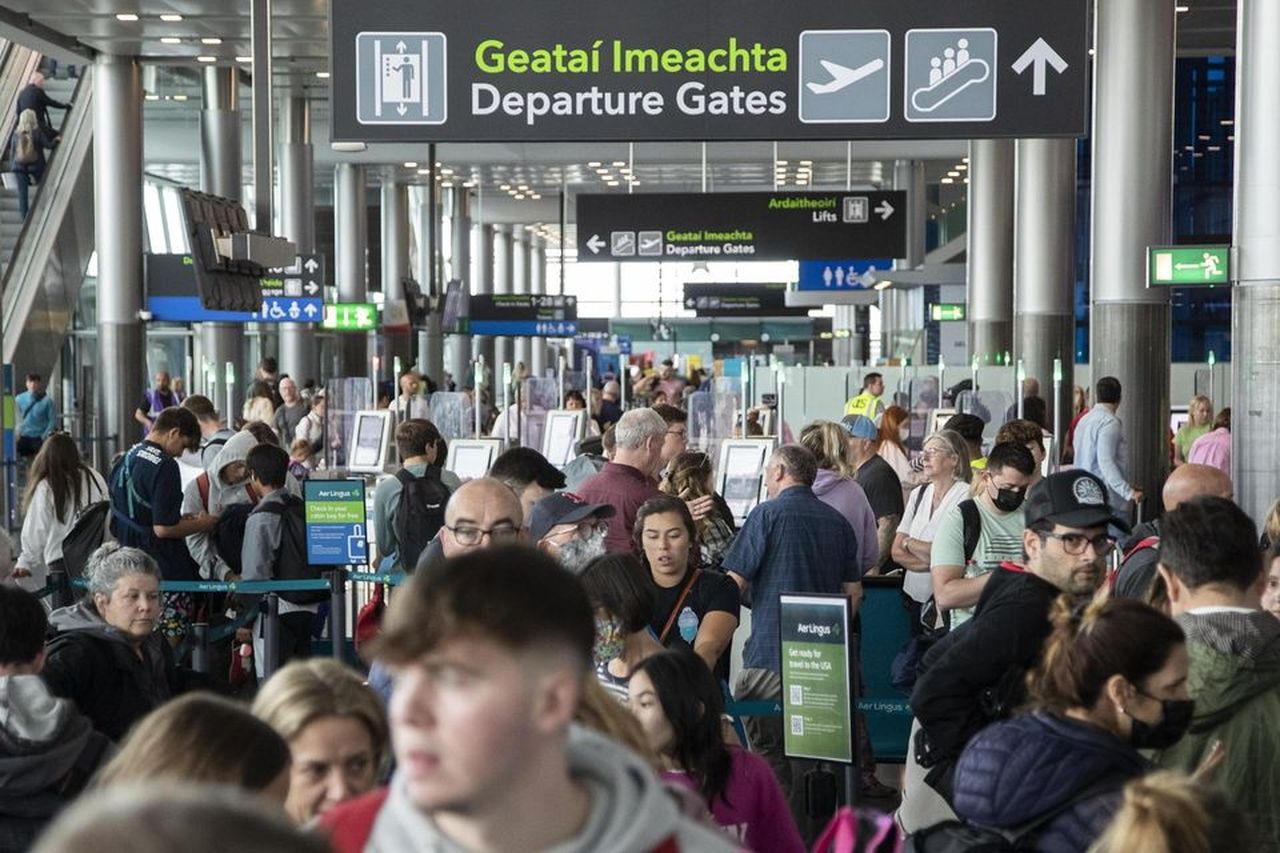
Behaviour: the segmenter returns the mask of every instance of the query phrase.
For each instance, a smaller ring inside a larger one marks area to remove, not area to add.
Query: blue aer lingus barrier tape
[[[380,572],[376,573],[362,572],[351,572],[346,575],[349,582],[381,583],[394,586],[402,584],[408,580],[409,575],[399,572]]]
[[[769,700],[750,700],[746,701],[734,701],[726,704],[726,713],[732,716],[739,717],[768,716],[778,715],[782,713],[782,706],[780,702]]]
[[[233,593],[262,594],[274,592],[309,591],[330,589],[330,583],[323,579],[310,580],[260,581],[223,582],[207,581],[162,581],[160,587],[162,592],[205,593],[215,593],[222,592]]]

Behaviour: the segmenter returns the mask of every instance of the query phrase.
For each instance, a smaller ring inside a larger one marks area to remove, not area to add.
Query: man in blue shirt
[[[855,532],[840,513],[817,498],[811,488],[817,473],[817,460],[811,452],[796,444],[779,447],[763,469],[769,500],[754,508],[723,559],[723,567],[751,599],[752,628],[743,653],[743,666],[734,689],[737,700],[780,700],[782,696],[780,622],[780,593],[848,594],[855,611],[863,593]],[[746,724],[753,749],[767,759],[789,797],[793,794],[793,775],[783,751],[782,719],[777,716],[751,717]]]
[[[57,415],[55,406],[44,390],[41,375],[34,373],[26,375],[26,391],[17,395],[16,400],[20,421],[16,446],[18,456],[25,458],[34,457],[53,428]]]
[[[1121,383],[1109,375],[1098,380],[1096,387],[1097,404],[1077,423],[1073,444],[1075,466],[1100,478],[1107,485],[1111,507],[1124,516],[1128,511],[1128,501],[1140,505],[1144,497],[1142,489],[1131,485],[1127,476],[1127,455],[1122,423],[1116,413],[1121,401]]]

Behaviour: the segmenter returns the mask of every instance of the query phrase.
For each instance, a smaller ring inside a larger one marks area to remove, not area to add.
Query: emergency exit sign
[[[1148,286],[1203,286],[1230,285],[1230,246],[1177,246],[1173,247],[1149,247]]]
[[[931,310],[931,319],[936,322],[955,321],[964,321],[966,318],[965,305],[960,303],[938,303],[930,306]]]
[[[377,305],[370,303],[338,303],[325,305],[322,327],[330,330],[353,332],[360,332],[376,330],[378,322],[378,314]]]

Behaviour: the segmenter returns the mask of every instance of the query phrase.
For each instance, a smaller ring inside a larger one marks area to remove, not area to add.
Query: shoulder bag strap
[[[695,569],[695,570],[676,601],[660,634],[658,640],[660,644],[664,645],[667,637],[682,607],[698,578],[701,573],[701,569]]]

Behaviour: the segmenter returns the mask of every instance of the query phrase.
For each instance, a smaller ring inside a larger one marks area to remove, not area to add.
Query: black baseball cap
[[[1029,528],[1034,522],[1045,521],[1075,528],[1086,528],[1107,525],[1114,526],[1126,532],[1130,530],[1130,524],[1115,513],[1109,505],[1107,487],[1097,476],[1081,469],[1056,472],[1043,479],[1032,488],[1024,505],[1025,522]]]
[[[617,510],[611,505],[603,505],[591,504],[571,492],[559,492],[545,497],[536,502],[531,509],[527,525],[531,542],[537,543],[556,525],[576,523],[592,516],[598,519],[605,519],[613,517]]]
[[[958,413],[947,420],[943,428],[957,432],[963,438],[970,443],[981,442],[986,425],[982,419],[973,414],[965,413]]]

